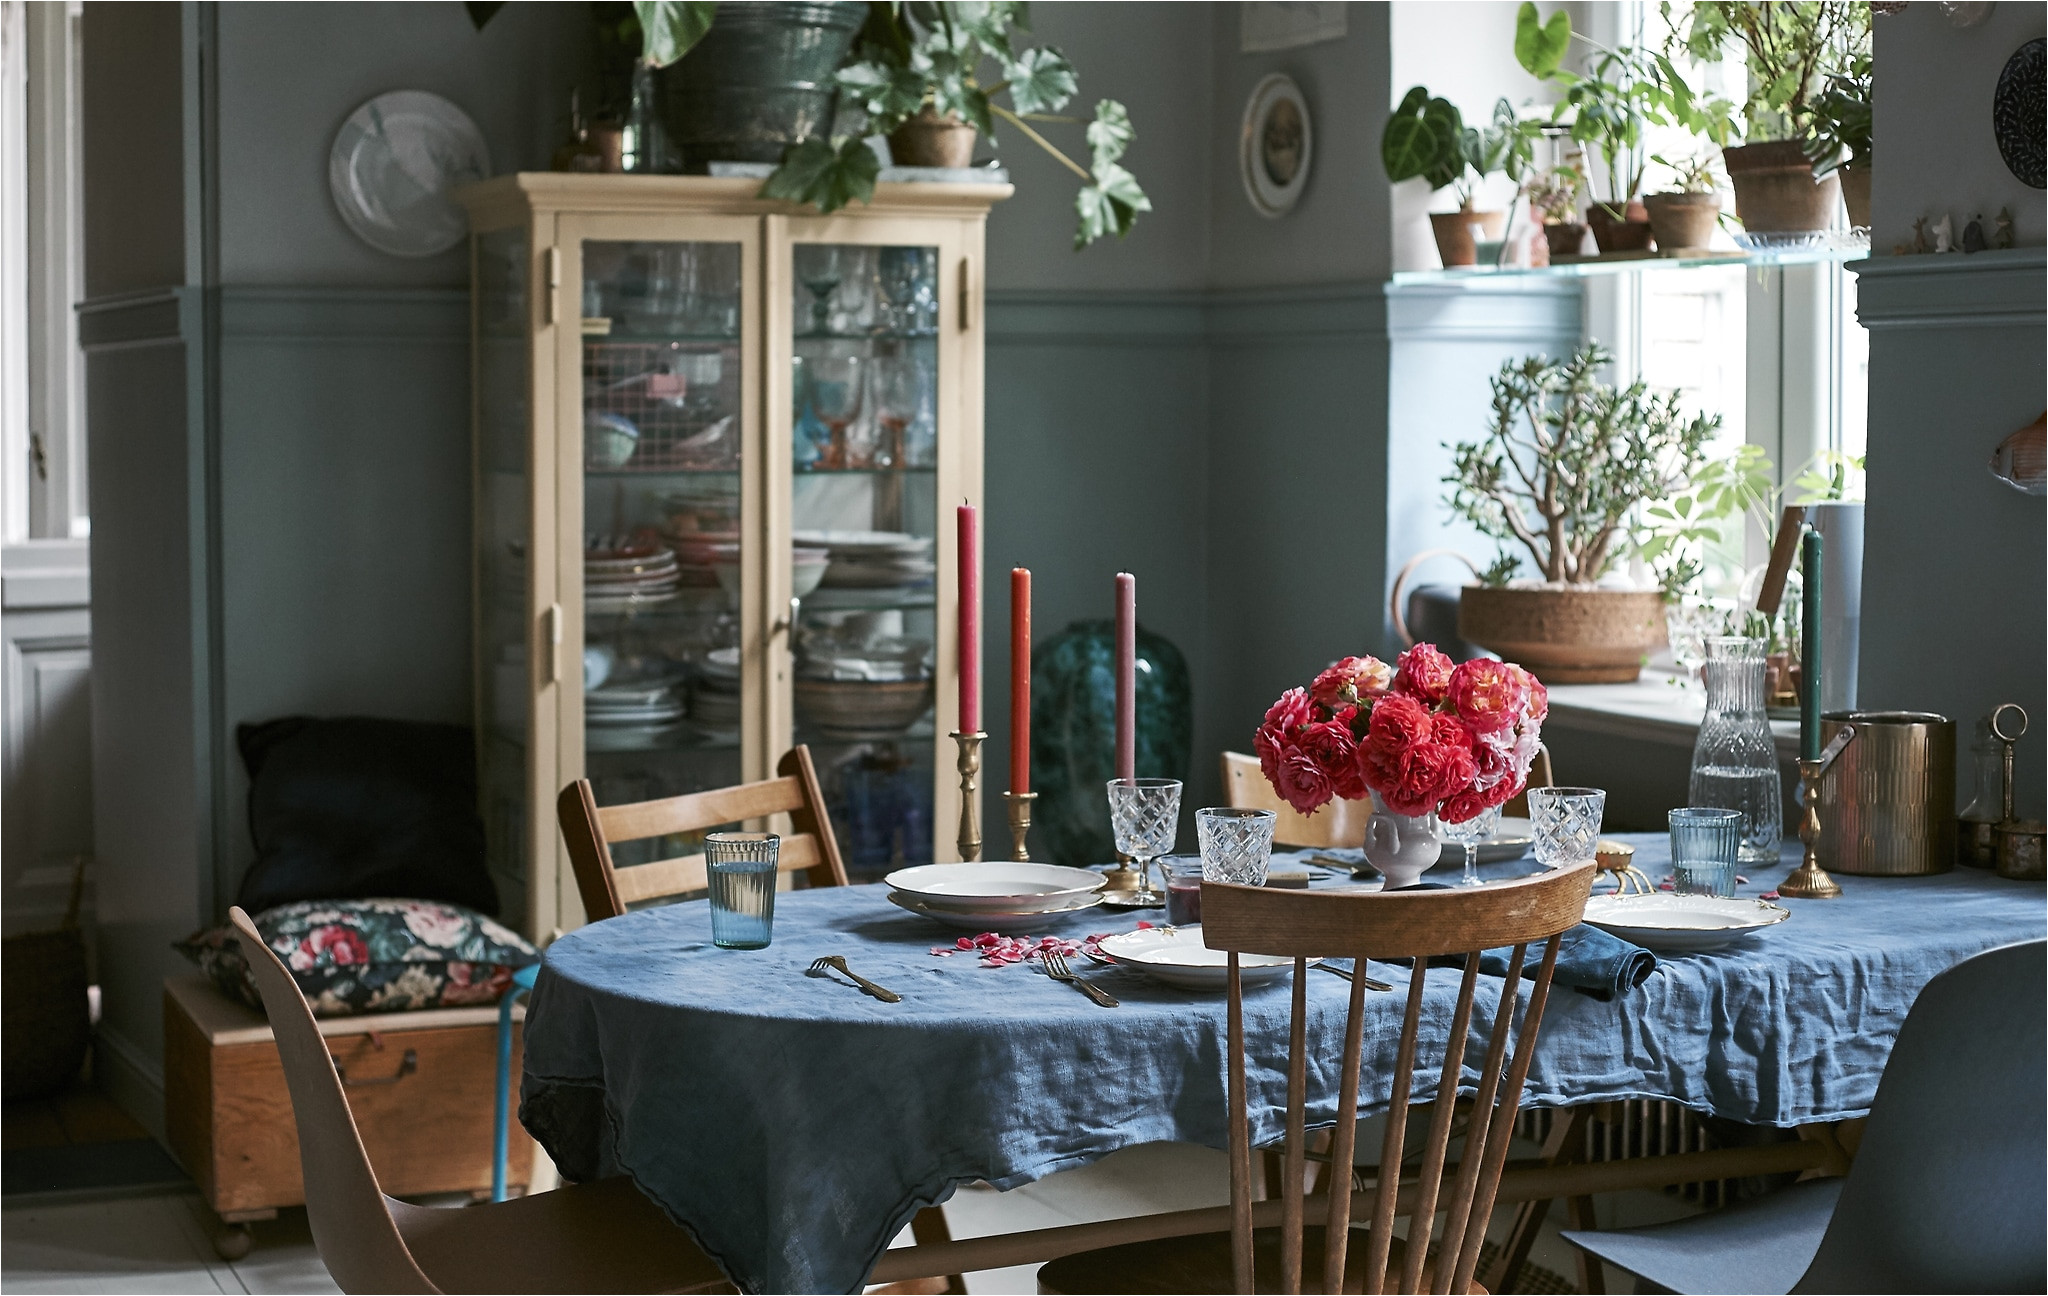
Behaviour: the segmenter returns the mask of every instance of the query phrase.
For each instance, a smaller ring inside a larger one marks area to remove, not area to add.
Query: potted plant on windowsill
[[[1496,102],[1491,122],[1483,128],[1467,127],[1459,110],[1446,99],[1431,96],[1425,86],[1413,86],[1389,119],[1382,136],[1381,155],[1389,179],[1395,183],[1420,176],[1434,192],[1453,187],[1458,206],[1454,212],[1429,213],[1441,260],[1444,267],[1469,266],[1478,262],[1474,225],[1488,242],[1503,239],[1509,212],[1502,210],[1481,210],[1474,207],[1477,186],[1489,175],[1503,172],[1518,182],[1532,155],[1532,142],[1505,97]]]
[[[1532,217],[1541,221],[1549,255],[1552,261],[1580,255],[1587,227],[1579,218],[1579,198],[1584,186],[1583,176],[1576,166],[1566,163],[1550,169],[1526,184],[1522,193],[1530,206]]]
[[[1813,99],[1813,133],[1807,144],[1807,155],[1813,163],[1816,179],[1824,179],[1831,174],[1838,176],[1851,227],[1868,229],[1871,223],[1872,103],[1871,61],[1867,53],[1851,58],[1849,72],[1830,76],[1824,89]]]
[[[1739,43],[1746,53],[1749,93],[1742,107],[1744,144],[1724,148],[1724,163],[1734,186],[1737,212],[1748,236],[1808,235],[1829,228],[1842,200],[1837,176],[1818,172],[1808,150],[1816,138],[1816,99],[1836,76],[1849,77],[1859,64],[1867,68],[1871,45],[1870,5],[1863,0],[1697,0],[1682,36],[1674,31],[1673,42],[1701,61],[1718,60],[1731,43]]]
[[[1654,160],[1673,174],[1675,188],[1646,196],[1644,201],[1659,251],[1669,255],[1706,249],[1718,222],[1720,203],[1711,156],[1700,156],[1670,160],[1658,155]]]
[[[1720,425],[1720,416],[1685,416],[1674,395],[1651,396],[1640,380],[1622,389],[1600,382],[1596,372],[1612,358],[1597,345],[1588,345],[1563,362],[1538,356],[1506,364],[1492,381],[1494,420],[1486,438],[1454,445],[1448,507],[1504,546],[1500,560],[1460,595],[1459,636],[1525,665],[1547,683],[1627,682],[1636,679],[1646,654],[1665,640],[1663,591],[1612,586],[1612,566],[1632,547],[1632,519],[1642,503],[1674,495],[1702,462],[1704,445]],[[1519,546],[1535,562],[1535,580],[1512,580],[1521,560],[1507,546]]]

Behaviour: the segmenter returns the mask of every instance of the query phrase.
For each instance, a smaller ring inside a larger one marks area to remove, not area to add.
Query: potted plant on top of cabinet
[[[1487,241],[1503,238],[1508,217],[1506,210],[1481,210],[1474,207],[1477,186],[1490,174],[1501,173],[1518,182],[1532,157],[1533,141],[1504,97],[1496,102],[1491,122],[1483,128],[1468,127],[1456,106],[1419,85],[1411,88],[1388,120],[1381,142],[1382,160],[1390,180],[1396,183],[1420,176],[1433,192],[1454,187],[1459,207],[1453,212],[1429,214],[1443,266],[1471,266],[1478,260],[1474,225]]]
[[[1632,544],[1632,519],[1642,504],[1681,490],[1703,461],[1704,446],[1720,425],[1720,416],[1686,416],[1674,395],[1651,396],[1640,380],[1620,390],[1596,377],[1612,356],[1590,344],[1563,362],[1537,356],[1506,364],[1492,381],[1494,422],[1484,439],[1452,446],[1449,507],[1503,546],[1502,558],[1460,596],[1459,636],[1525,665],[1547,683],[1629,682],[1637,678],[1645,654],[1665,641],[1664,595],[1658,587],[1640,590],[1603,583]],[[1535,562],[1535,580],[1512,580],[1521,560],[1508,547],[1519,546]]]
[[[1724,162],[1735,188],[1737,213],[1752,241],[1797,241],[1829,227],[1842,198],[1836,176],[1819,174],[1807,149],[1816,136],[1816,101],[1836,76],[1851,77],[1859,64],[1867,70],[1871,44],[1870,4],[1857,0],[1697,0],[1681,35],[1674,30],[1673,45],[1704,61],[1718,60],[1732,43],[1739,43],[1746,53],[1749,93],[1742,107],[1744,144],[1724,148]]]

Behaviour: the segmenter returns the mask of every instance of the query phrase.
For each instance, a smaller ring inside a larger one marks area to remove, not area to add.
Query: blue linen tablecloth
[[[913,1214],[975,1179],[1006,1189],[1146,1141],[1225,1145],[1224,996],[1166,989],[1122,968],[1089,971],[1125,1005],[1108,1011],[1026,965],[985,969],[972,956],[932,957],[955,933],[891,906],[880,886],[798,892],[778,897],[773,946],[752,953],[715,950],[704,903],[646,910],[577,930],[551,946],[527,1012],[521,1119],[572,1180],[628,1172],[748,1291],[857,1291],[883,1249]],[[1787,1126],[1866,1113],[1894,1036],[1922,984],[1979,950],[2044,934],[2043,890],[1969,870],[1918,880],[1845,878],[1840,901],[1788,901],[1793,918],[1720,952],[1666,956],[1644,984],[1606,1003],[1584,994],[1553,994],[1524,1101],[1554,1106],[1635,1097],[1667,1098],[1737,1121]],[[1281,1137],[1287,992],[1284,978],[1246,995],[1252,1134],[1260,1142]],[[1309,1123],[1331,1122],[1347,983],[1310,973]],[[1385,1110],[1403,994],[1369,994],[1362,1111]],[[1448,968],[1431,974],[1420,1048],[1439,1057],[1459,975]],[[885,1005],[838,981],[805,976],[812,958],[834,952],[905,999]],[[1095,910],[1043,926],[1061,936],[1130,929],[1138,916]],[[1654,877],[1669,870],[1662,837],[1638,837],[1637,865]],[[1490,1022],[1501,982],[1483,976],[1475,1022]],[[1769,890],[1797,860],[1789,845],[1782,866],[1742,890]],[[1408,971],[1375,963],[1375,975],[1400,985]],[[1462,1087],[1476,1087],[1479,1050],[1472,1049]],[[1527,862],[1484,870],[1495,877],[1530,871]],[[1425,1068],[1415,1098],[1431,1097],[1433,1068]]]

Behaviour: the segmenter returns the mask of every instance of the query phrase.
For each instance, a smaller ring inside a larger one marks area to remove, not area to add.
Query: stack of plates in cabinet
[[[830,562],[821,584],[827,588],[889,588],[929,584],[937,568],[931,557],[933,539],[900,532],[828,530],[795,532],[792,540],[797,546],[829,550]]]
[[[890,873],[883,879],[891,889],[888,898],[898,906],[951,927],[972,931],[1022,932],[1042,929],[1047,922],[1100,904],[1103,875],[1085,869],[1025,862],[989,862],[915,866]]]
[[[675,733],[687,710],[677,687],[684,681],[684,671],[664,660],[622,661],[600,686],[585,692],[586,747],[590,750],[643,750],[662,745]]]
[[[649,542],[597,536],[586,547],[584,570],[586,604],[594,611],[617,611],[669,598],[677,592],[681,580],[676,554],[664,546]]]
[[[739,652],[735,646],[711,650],[697,666],[690,694],[689,720],[694,727],[714,738],[736,738],[742,725],[742,712]]]
[[[737,562],[740,550],[739,535],[736,531],[670,532],[664,534],[679,568],[679,578],[682,585],[692,587],[712,587],[718,585],[717,568],[723,562]]]

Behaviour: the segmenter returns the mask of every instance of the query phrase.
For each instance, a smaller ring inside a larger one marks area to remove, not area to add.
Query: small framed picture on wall
[[[1288,76],[1276,73],[1261,80],[1251,94],[1243,118],[1239,151],[1242,177],[1249,202],[1261,215],[1275,219],[1285,214],[1297,203],[1310,172],[1313,150],[1313,130],[1308,106],[1297,84]]]

